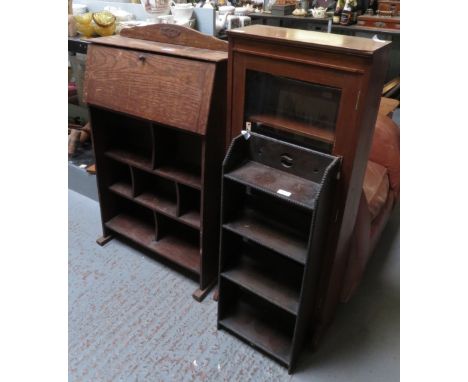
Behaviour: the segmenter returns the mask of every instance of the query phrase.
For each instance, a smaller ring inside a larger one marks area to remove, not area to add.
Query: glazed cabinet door
[[[359,76],[345,71],[341,72],[327,68],[316,67],[309,64],[276,60],[234,52],[235,67],[233,77],[237,79],[233,84],[233,103],[231,140],[249,123],[253,131],[274,136],[329,153],[333,152],[335,144],[341,135],[346,139],[346,131],[355,123],[356,107],[359,97]]]

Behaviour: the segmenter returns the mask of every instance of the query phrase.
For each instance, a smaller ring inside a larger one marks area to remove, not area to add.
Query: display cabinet
[[[367,160],[375,124],[385,74],[387,69],[390,46],[388,42],[348,36],[260,25],[253,25],[228,32],[229,44],[228,82],[228,142],[240,134],[241,130],[246,129],[341,158],[340,175],[336,193],[323,235],[327,236],[327,243],[320,260],[317,264],[319,279],[314,305],[315,313],[310,320],[309,325],[316,343],[330,321],[339,298],[339,288],[347,260],[348,249],[357,213]],[[303,243],[292,240],[288,245]]]
[[[189,29],[173,25],[153,25],[123,30],[121,35],[94,39],[88,50],[85,90],[85,96],[90,108],[103,234],[98,243],[103,244],[115,236],[126,238],[157,257],[166,259],[197,279],[199,287],[193,295],[198,301],[203,298],[216,281],[218,266],[219,216],[221,165],[225,150],[226,84],[227,44]]]
[[[227,330],[269,355],[292,371],[298,357],[313,310],[314,296],[325,232],[339,165],[339,158],[258,134],[251,133],[246,140],[242,135],[234,140],[223,164],[222,225],[221,238],[218,317],[218,327]]]

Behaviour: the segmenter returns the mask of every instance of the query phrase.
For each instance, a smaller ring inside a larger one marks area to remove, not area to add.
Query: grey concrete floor
[[[292,377],[279,365],[223,331],[216,331],[216,304],[209,295],[202,303],[195,302],[190,295],[197,287],[196,283],[163,264],[116,240],[112,241],[103,248],[94,243],[101,232],[99,207],[96,201],[73,191],[69,191],[69,381],[245,381],[390,382],[399,380],[399,208],[395,211],[374,256],[371,260],[361,287],[350,302],[340,307],[335,321],[329,330],[319,350],[315,353],[306,350],[300,360],[296,373]],[[91,178],[87,178],[89,184],[81,187],[91,196],[95,196]],[[71,180],[68,185],[73,186],[76,182]]]

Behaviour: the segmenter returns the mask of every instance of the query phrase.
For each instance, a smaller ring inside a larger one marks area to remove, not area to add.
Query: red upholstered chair
[[[370,154],[368,160],[360,203],[352,237],[349,248],[346,266],[342,277],[333,282],[331,288],[320,297],[321,302],[316,317],[316,323],[313,338],[313,346],[317,347],[326,328],[331,322],[339,302],[347,302],[355,292],[363,276],[367,264],[399,198],[400,188],[399,127],[387,114],[394,109],[388,110],[388,106],[382,102],[377,119]]]
[[[399,126],[388,116],[379,114],[377,120],[370,154],[367,166],[361,199],[349,253],[348,261],[341,288],[341,301],[348,301],[355,291],[362,277],[367,263],[372,254],[399,197],[400,189],[400,164],[399,141]]]

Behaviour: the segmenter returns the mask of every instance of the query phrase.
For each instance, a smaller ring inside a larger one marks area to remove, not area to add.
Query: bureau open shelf
[[[174,217],[176,217],[177,203],[176,184],[173,182],[164,178],[136,169],[133,170],[134,178],[134,196],[135,201],[155,211]]]
[[[202,148],[202,140],[200,136],[182,131],[183,130],[173,129],[160,125],[155,125],[154,131],[155,137],[155,160],[154,167],[157,174],[170,178],[179,183],[198,189],[201,187],[201,170]]]
[[[268,354],[291,370],[295,362],[306,333],[307,323],[311,316],[319,263],[324,242],[323,230],[329,219],[328,213],[339,163],[338,158],[252,132],[248,140],[241,136],[234,139],[223,164],[223,190],[222,199],[218,321],[219,327],[227,330]]]
[[[179,226],[180,223],[171,220],[163,215],[159,215],[144,207],[134,206],[128,200],[118,199],[114,201],[118,206],[121,212],[106,222],[105,226],[116,233],[126,237],[137,244],[163,257],[196,274],[200,273],[200,260],[199,237],[198,233],[193,229]]]

